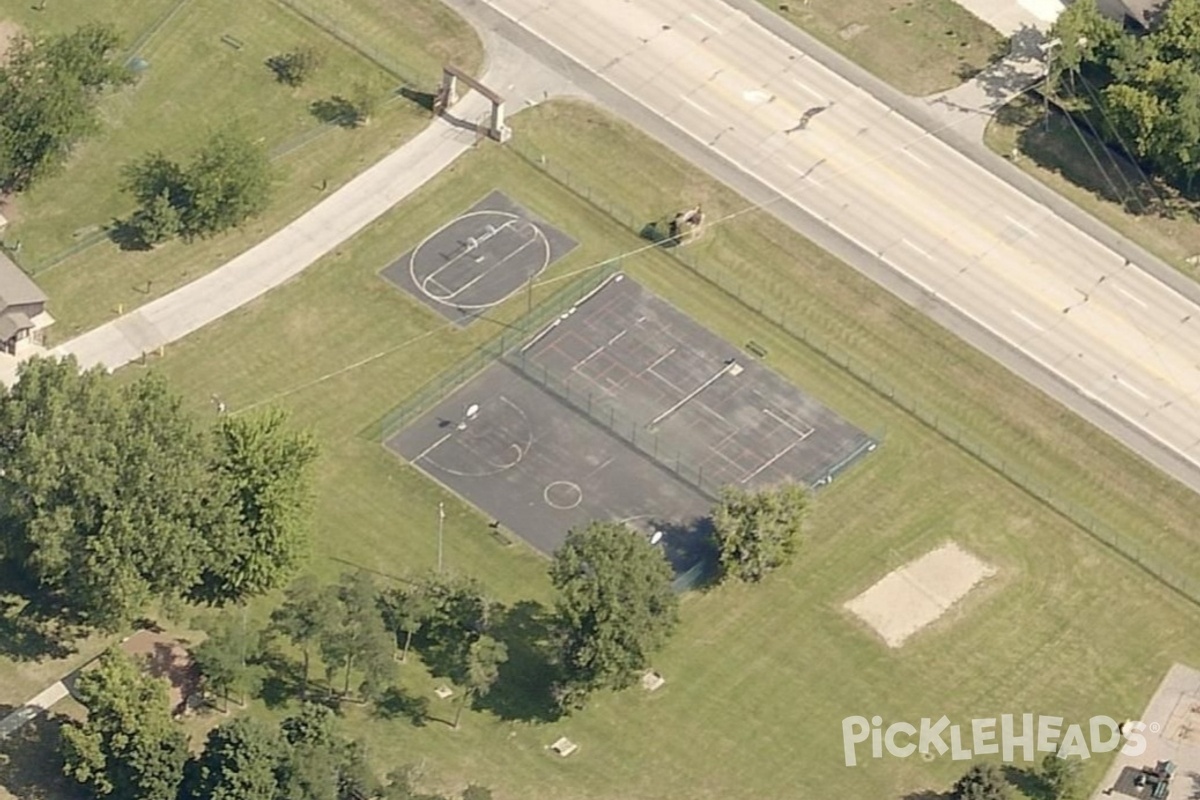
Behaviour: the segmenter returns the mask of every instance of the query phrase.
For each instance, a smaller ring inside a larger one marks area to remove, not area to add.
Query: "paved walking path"
[[[28,701],[21,707],[0,720],[0,740],[5,739],[24,725],[46,711],[69,694],[67,687],[62,681],[58,681]]]
[[[162,297],[55,348],[57,354],[73,354],[84,368],[102,365],[111,371],[167,344],[174,342],[244,305],[296,275],[353,236],[452,163],[476,141],[476,133],[438,118],[424,131],[355,178],[286,227],[214,271]],[[488,108],[487,100],[472,92],[451,110],[465,120],[477,120]]]

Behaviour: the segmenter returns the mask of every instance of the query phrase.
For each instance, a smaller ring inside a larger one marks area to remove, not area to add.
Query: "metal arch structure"
[[[462,70],[450,64],[446,64],[443,68],[442,84],[434,101],[433,112],[439,117],[459,100],[458,86],[459,81],[478,92],[491,102],[491,118],[486,133],[489,137],[504,144],[511,136],[511,130],[505,123],[505,99]]]

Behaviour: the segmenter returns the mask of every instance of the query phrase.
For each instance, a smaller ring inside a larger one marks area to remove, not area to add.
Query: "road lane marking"
[[[1144,308],[1148,308],[1149,306],[1146,302],[1122,288],[1117,287],[1117,291]]]
[[[919,157],[909,149],[903,147],[902,152],[908,156],[912,160],[928,169],[932,168],[930,164]]]
[[[1144,399],[1149,399],[1149,395],[1142,391],[1132,384],[1121,379],[1118,375],[1114,375],[1113,377],[1115,381],[1127,389],[1131,392],[1136,394]]]
[[[789,169],[805,180],[820,188],[824,188],[824,183],[812,176],[812,172],[823,162],[818,162],[808,169],[803,170],[791,164],[786,165]]]
[[[689,14],[692,19],[708,28],[716,33],[721,33],[720,29],[701,17],[693,13]]]
[[[696,109],[708,116],[713,117],[713,113],[695,101],[686,96],[682,96],[682,100]]]
[[[1013,225],[1025,231],[1028,236],[1032,238],[1036,238],[1036,233],[1029,227],[1009,215],[1004,217]]]
[[[901,242],[913,250],[925,257],[926,259],[933,260],[931,255],[926,251],[906,239],[902,238]]]
[[[1042,331],[1045,329],[1015,309],[1010,309],[1012,314],[1025,323],[1036,330]]]

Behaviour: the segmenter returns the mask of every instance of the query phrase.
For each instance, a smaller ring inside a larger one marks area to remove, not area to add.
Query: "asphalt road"
[[[591,4],[578,0],[486,0],[486,4],[652,113],[671,122],[692,144],[713,154],[804,211],[941,303],[969,318],[1119,420],[1111,429],[1134,428],[1186,459],[1191,469],[1200,464],[1200,369],[1200,306],[1093,236],[1080,225],[1014,187],[872,95],[719,0],[624,0]]]

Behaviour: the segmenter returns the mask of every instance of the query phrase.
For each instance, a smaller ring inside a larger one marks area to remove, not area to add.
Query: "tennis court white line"
[[[714,383],[738,364],[735,360],[730,360],[721,370],[675,404],[651,421],[650,425],[655,425],[688,402],[709,386]]]
[[[815,432],[815,428],[811,427],[806,431],[802,431],[773,412],[768,408],[763,408],[763,413],[789,429],[803,440]]]
[[[628,329],[624,329],[617,334],[608,341],[608,345],[611,345],[624,336],[628,331]]]
[[[801,443],[802,440],[793,443],[762,464],[755,470],[740,481],[740,483],[745,484],[784,456],[794,448]]]
[[[602,345],[572,367],[572,371],[577,371],[592,359],[604,350],[605,346]]]
[[[646,367],[646,371],[651,371],[663,361],[675,352],[676,352],[677,348],[672,348],[664,354]]]
[[[415,464],[420,460],[427,456],[431,452],[451,437],[452,433],[448,433],[428,447],[418,455],[412,459],[411,463]]]

